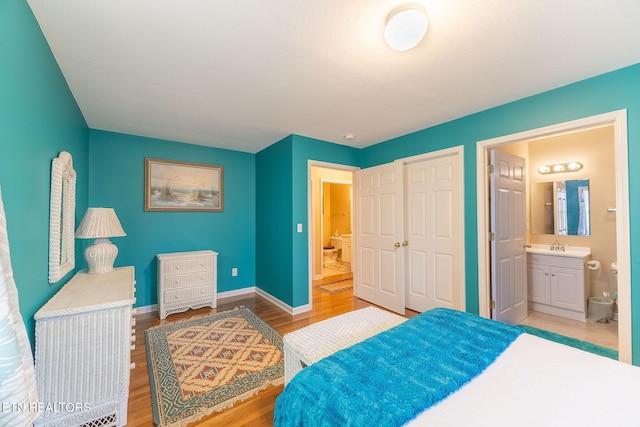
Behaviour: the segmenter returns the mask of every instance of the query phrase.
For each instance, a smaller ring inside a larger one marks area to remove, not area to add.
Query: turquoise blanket
[[[335,353],[302,370],[291,380],[277,400],[274,417],[274,426],[400,426],[411,420],[424,410],[439,402],[481,373],[523,332],[520,328],[485,319],[478,316],[454,310],[438,308],[421,314],[387,331],[378,334],[358,344]]]

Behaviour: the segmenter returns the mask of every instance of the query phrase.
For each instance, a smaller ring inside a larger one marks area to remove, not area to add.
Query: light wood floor
[[[153,426],[149,379],[144,336],[144,331],[150,327],[176,321],[230,310],[239,306],[249,307],[262,319],[283,335],[321,320],[372,305],[367,302],[354,297],[350,291],[341,292],[333,295],[318,291],[313,292],[313,311],[294,316],[290,315],[263,298],[254,294],[250,295],[220,299],[216,309],[205,308],[172,315],[161,321],[157,312],[147,313],[136,316],[136,346],[132,354],[132,360],[137,365],[131,374],[127,427]],[[233,407],[222,412],[209,416],[189,426],[271,426],[276,399],[282,391],[283,386],[266,388],[254,397],[242,402],[236,403]],[[324,277],[324,282],[333,281],[351,277],[351,273],[341,275]],[[412,317],[418,313],[407,310],[406,317]]]
[[[282,334],[288,333],[321,320],[372,305],[367,302],[354,297],[351,292],[346,291],[331,295],[320,291],[313,291],[313,310],[296,316],[291,316],[265,299],[254,294],[251,295],[219,299],[217,309],[205,308],[172,315],[162,322],[159,318],[157,312],[143,314],[136,316],[136,347],[132,354],[132,360],[137,366],[131,373],[131,379],[127,426],[132,427],[144,426],[149,427],[153,426],[149,380],[144,335],[144,331],[150,327],[190,318],[194,316],[201,316],[229,310],[239,306],[249,307],[261,318]],[[276,397],[282,392],[283,386],[270,387],[244,402],[238,402],[231,408],[204,418],[199,422],[189,426],[271,426]],[[525,324],[596,343],[608,347],[617,348],[617,323],[598,324],[569,321],[565,319],[534,312],[530,312]],[[323,282],[333,281],[351,277],[351,273],[324,277]],[[405,317],[413,317],[418,313],[408,310]]]

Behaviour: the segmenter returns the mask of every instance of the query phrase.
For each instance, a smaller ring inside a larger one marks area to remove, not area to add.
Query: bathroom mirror
[[[535,234],[574,235],[581,236],[590,236],[590,203],[589,178],[581,180],[572,180],[536,183],[531,184],[530,195],[531,231]]]
[[[49,248],[49,283],[57,282],[75,267],[75,241],[74,237],[75,225],[76,174],[73,168],[72,156],[67,152],[63,151],[52,161],[50,203]]]

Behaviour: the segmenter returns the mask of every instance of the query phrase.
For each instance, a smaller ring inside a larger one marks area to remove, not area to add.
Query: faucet
[[[558,240],[555,240],[551,245],[550,250],[555,251],[553,250],[558,250],[565,251],[565,245],[559,243]]]

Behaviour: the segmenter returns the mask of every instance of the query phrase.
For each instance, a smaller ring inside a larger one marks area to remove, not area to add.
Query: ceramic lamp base
[[[113,270],[113,265],[118,253],[117,247],[111,243],[109,239],[96,239],[93,244],[87,247],[84,252],[85,258],[88,265],[88,274],[100,274],[109,272]]]

